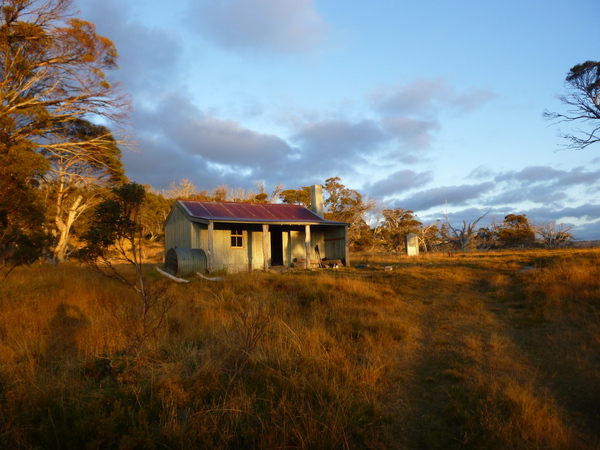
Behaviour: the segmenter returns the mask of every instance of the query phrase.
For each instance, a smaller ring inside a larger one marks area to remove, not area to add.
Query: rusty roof
[[[346,223],[327,220],[320,217],[306,207],[300,205],[261,203],[221,202],[208,201],[178,200],[177,202],[184,208],[191,217],[210,221],[231,222],[276,223],[305,223],[331,225],[346,225]]]

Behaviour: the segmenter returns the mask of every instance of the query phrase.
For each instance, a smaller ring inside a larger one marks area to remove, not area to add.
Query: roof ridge
[[[193,202],[200,203],[224,203],[235,204],[258,205],[265,205],[288,206],[300,206],[305,208],[310,209],[304,205],[300,204],[276,203],[266,202],[267,203],[258,202],[236,201],[228,201],[208,200],[204,200],[186,199],[178,198],[177,201]]]

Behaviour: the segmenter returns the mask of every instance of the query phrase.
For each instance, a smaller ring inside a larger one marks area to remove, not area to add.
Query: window
[[[242,230],[238,229],[235,229],[231,231],[231,247],[236,248],[242,248],[243,246],[243,234]]]

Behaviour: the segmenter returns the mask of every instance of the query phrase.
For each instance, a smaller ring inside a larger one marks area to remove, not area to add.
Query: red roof
[[[261,203],[219,202],[211,202],[188,200],[178,200],[178,202],[187,211],[189,215],[195,218],[213,221],[239,222],[280,223],[311,223],[336,225],[346,225],[342,222],[337,222],[323,219],[310,210],[301,205]]]

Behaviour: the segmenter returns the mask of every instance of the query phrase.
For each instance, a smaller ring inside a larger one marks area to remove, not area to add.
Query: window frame
[[[230,245],[232,249],[243,249],[244,247],[244,230],[240,228],[233,228],[235,229],[231,229],[230,240]]]

